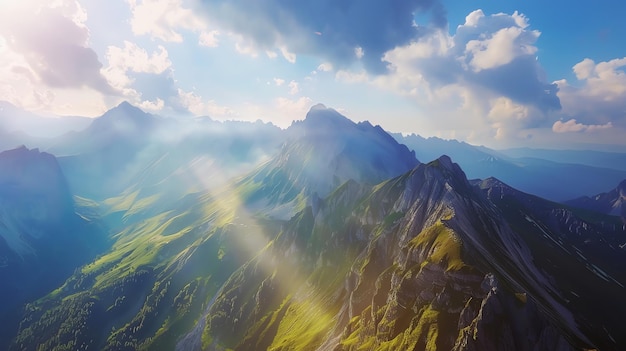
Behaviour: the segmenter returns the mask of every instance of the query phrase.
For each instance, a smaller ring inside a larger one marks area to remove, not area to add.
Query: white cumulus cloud
[[[285,47],[281,47],[280,49],[281,53],[285,59],[286,60],[291,63],[295,63],[296,61],[296,54],[292,52],[291,52]]]
[[[137,79],[132,74],[142,73],[149,75],[158,75],[162,74],[171,67],[172,63],[169,59],[167,50],[162,46],[158,46],[158,50],[149,54],[146,50],[131,42],[125,40],[124,47],[108,46],[106,56],[108,63],[107,67],[102,71],[111,85],[123,92],[124,97],[138,104],[149,102],[142,101],[142,95],[141,90],[133,86]],[[159,106],[157,97],[156,102],[146,108],[154,111]]]
[[[413,100],[422,108],[429,111],[431,127],[444,131],[453,128],[459,132],[459,138],[463,133],[478,138],[527,138],[526,129],[551,126],[550,116],[561,108],[557,92],[557,85],[546,81],[541,67],[535,56],[537,51],[536,42],[539,32],[530,28],[527,18],[520,13],[486,15],[479,9],[467,15],[465,23],[456,28],[456,32],[451,35],[444,31],[436,31],[421,37],[407,45],[397,47],[383,54],[383,60],[389,64],[389,74],[369,77],[370,81],[377,86],[407,97]],[[350,75],[342,73],[342,78]]]
[[[158,45],[158,51],[148,54],[146,50],[140,47],[136,44],[128,41],[124,41],[124,47],[121,48],[113,46],[109,46],[107,50],[106,56],[110,67],[136,72],[151,73],[161,73],[173,65],[169,59],[167,50],[162,46]]]
[[[578,82],[571,84],[565,80],[560,80],[556,82],[559,88],[559,95],[563,108],[563,113],[570,118],[574,119],[586,125],[605,125],[610,122],[615,126],[626,128],[626,71],[626,57],[597,63],[587,58],[572,67]]]
[[[360,58],[369,71],[383,72],[386,66],[381,60],[383,53],[395,47],[407,44],[423,33],[414,23],[415,13],[430,18],[429,28],[446,28],[447,22],[445,10],[440,0],[395,0],[392,7],[387,0],[350,0],[340,1],[330,0],[295,2],[272,0],[261,1],[247,0],[226,2],[217,0],[208,0],[200,2],[207,17],[223,29],[240,35],[251,42],[256,51],[272,51],[283,48],[294,54],[314,55],[332,63],[337,67],[345,68]],[[291,55],[284,55],[286,59],[291,60]]]
[[[221,33],[217,30],[214,30],[206,32],[206,31],[201,32],[199,38],[199,45],[207,47],[216,47],[219,45],[219,41],[218,36]]]
[[[133,34],[137,36],[146,35],[165,42],[183,42],[185,32],[191,32],[197,35],[198,45],[206,47],[215,47],[219,46],[219,39],[220,31],[218,30],[207,21],[206,17],[198,15],[197,10],[193,8],[194,2],[185,0],[126,0],[131,11],[131,16],[130,23]]]
[[[518,56],[527,55],[533,55],[537,52],[537,48],[530,43],[534,42],[539,35],[539,31],[526,31],[520,27],[509,27],[498,30],[487,38],[471,40],[466,44],[465,54],[470,57],[469,64],[474,71],[478,72],[485,69],[489,69],[505,65],[509,63]],[[529,39],[524,40],[522,36],[529,36]]]
[[[612,128],[612,122],[607,122],[606,124],[598,125],[587,125],[577,122],[576,119],[571,119],[565,122],[561,121],[557,121],[552,125],[552,130],[557,133],[580,132],[590,132],[598,130],[607,129]]]
[[[423,116],[432,130],[444,132],[454,130],[458,138],[478,143],[488,143],[499,140],[526,140],[534,135],[545,137],[550,134],[562,142],[588,142],[595,136],[602,135],[605,142],[618,143],[618,135],[626,133],[626,57],[601,62],[585,59],[572,68],[577,81],[573,83],[563,80],[548,82],[538,59],[536,43],[541,33],[532,28],[527,17],[520,13],[487,15],[481,9],[468,14],[465,22],[450,35],[445,31],[432,32],[406,45],[397,47],[383,54],[383,60],[389,63],[389,74],[375,76],[367,75],[366,80],[380,88],[392,91],[416,102],[416,106],[428,112]],[[357,76],[357,72],[343,72],[335,77],[339,80]]]
[[[132,15],[131,22],[130,21],[132,30],[135,35],[149,35],[154,38],[169,42],[181,42],[183,38],[179,30],[201,31],[207,28],[203,19],[196,15],[191,9],[184,7],[182,0],[128,0]]]
[[[108,96],[115,96],[119,94],[108,82],[101,72],[102,65],[96,53],[89,45],[90,33],[86,25],[87,13],[77,0],[60,0],[52,2],[44,2],[31,0],[21,1],[0,1],[0,93],[3,99],[27,109],[61,113],[80,105],[74,112],[80,111],[89,115],[98,114],[103,108],[103,97]]]
[[[325,62],[317,66],[317,71],[324,72],[329,72],[333,70],[333,67],[331,63]]]
[[[178,89],[178,103],[184,108],[196,116],[208,115],[208,116],[216,118],[231,118],[236,115],[235,111],[228,107],[217,104],[214,100],[208,100],[191,91],[185,91],[179,88]]]
[[[162,110],[164,106],[164,102],[162,99],[158,98],[154,101],[142,101],[136,106],[145,111],[152,112],[157,112]]]
[[[287,92],[291,95],[294,95],[299,93],[299,85],[296,81],[292,80],[288,85],[289,91]]]

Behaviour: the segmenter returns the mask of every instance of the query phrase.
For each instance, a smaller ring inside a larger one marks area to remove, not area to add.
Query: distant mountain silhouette
[[[626,225],[626,179],[619,183],[617,187],[612,190],[592,196],[585,196],[567,201],[565,203],[572,206],[591,210],[611,215],[620,216]]]

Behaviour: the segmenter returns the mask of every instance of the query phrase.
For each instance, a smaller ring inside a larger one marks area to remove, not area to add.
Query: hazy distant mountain
[[[86,130],[68,136],[49,150],[58,155],[68,155],[58,158],[76,194],[101,200],[139,191],[153,195],[155,190],[148,189],[158,185],[156,192],[175,191],[179,195],[222,184],[227,180],[250,169],[276,152],[282,141],[279,134],[280,129],[270,124],[241,122],[219,122],[208,119],[185,119],[165,118],[146,113],[125,102],[96,118]]]
[[[74,269],[92,259],[96,253],[104,248],[104,236],[98,226],[77,215],[72,196],[62,173],[54,156],[40,152],[36,149],[30,150],[23,147],[17,149],[0,152],[0,282],[0,298],[3,302],[0,306],[0,322],[3,326],[0,336],[0,349],[8,342],[7,337],[15,331],[23,303],[40,297],[54,289],[68,277]]]
[[[314,198],[324,197],[339,186],[349,180],[370,184],[374,184],[407,171],[419,163],[412,152],[404,145],[398,143],[379,126],[374,127],[369,122],[355,123],[335,111],[320,104],[312,107],[303,121],[294,122],[286,131],[287,140],[278,154],[250,175],[238,182],[238,186],[248,202],[253,203],[255,208],[263,207],[272,211],[269,215],[287,219],[291,217],[296,209],[306,203],[305,199],[310,196]]]
[[[92,120],[88,127],[81,131],[74,133],[66,138],[61,139],[58,143],[53,146],[48,150],[58,156],[77,155],[92,152],[101,152],[107,150],[121,150],[131,148],[135,145],[145,143],[150,137],[153,130],[161,118],[144,112],[138,108],[133,106],[126,102],[124,102],[119,105],[111,109],[101,116]]]
[[[414,154],[369,123],[354,124],[333,110],[316,106],[304,121],[296,123],[286,131],[289,137],[276,156],[244,176],[211,189],[172,198],[159,196],[160,187],[151,187],[153,195],[138,201],[130,194],[121,195],[114,206],[125,211],[147,210],[142,220],[132,221],[111,235],[115,241],[110,250],[75,272],[58,290],[29,306],[10,349],[187,350],[264,350],[268,349],[355,350],[543,350],[618,349],[626,343],[622,306],[616,303],[626,291],[624,271],[626,234],[617,217],[575,209],[520,192],[493,178],[471,184],[459,166],[445,156],[421,165]],[[278,216],[263,209],[290,206],[289,216]]]
[[[490,176],[496,175],[539,193],[555,198],[600,187],[625,171],[530,158],[514,158],[489,149],[453,141],[402,136],[409,148],[369,122],[355,123],[323,105],[314,106],[304,119],[283,130],[267,123],[219,122],[206,118],[187,119],[155,117],[125,102],[96,119],[84,130],[66,135],[51,149],[64,156],[57,161],[52,155],[22,148],[0,153],[0,273],[5,284],[0,289],[4,302],[2,344],[12,337],[10,349],[183,350],[264,350],[268,349],[357,350],[539,350],[620,349],[626,342],[623,320],[626,309],[615,303],[625,292],[626,232],[618,217],[555,203],[521,192]],[[596,198],[594,205],[622,201],[620,188]],[[96,258],[93,254],[103,246],[101,231],[104,224],[109,225],[111,246]],[[30,302],[18,324],[19,304]],[[469,182],[462,168],[466,166],[471,177],[487,178]],[[448,154],[462,162],[460,167],[441,154]],[[425,165],[415,157],[433,160]]]
[[[611,215],[620,216],[626,225],[626,178],[614,189],[610,191],[601,193],[591,197],[587,196],[582,197],[567,201],[565,203],[572,206],[591,210]]]
[[[30,142],[34,139],[25,134],[16,132],[10,132],[0,129],[0,150],[7,150],[16,148],[25,145],[33,145],[37,143]]]
[[[390,133],[397,141],[406,145],[412,150],[414,150],[417,158],[425,162],[437,159],[443,154],[447,155],[460,164],[470,164],[479,162],[492,160],[498,156],[496,151],[483,147],[479,147],[455,140],[447,140],[435,137],[425,138],[417,134],[403,135],[399,133]]]
[[[525,157],[521,158],[508,156],[507,153],[476,146],[454,140],[445,140],[437,138],[426,138],[416,135],[403,136],[399,134],[393,134],[396,139],[416,152],[418,158],[424,160],[433,159],[443,154],[450,156],[454,161],[459,163],[469,178],[475,178],[484,179],[490,177],[495,177],[518,189],[555,201],[562,201],[585,195],[595,194],[605,190],[608,184],[615,184],[626,177],[626,170],[622,166],[605,168],[589,165],[594,164],[603,165],[611,162],[590,162],[590,157],[581,157],[580,162],[576,161],[573,157],[563,157],[562,161],[556,162],[545,159]],[[624,155],[604,153],[590,151],[580,153],[584,155],[606,156],[605,160],[612,160],[616,162]],[[575,152],[569,153],[563,152],[563,155],[575,155]]]
[[[537,158],[562,163],[580,164],[594,167],[616,169],[626,171],[626,150],[622,153],[596,151],[590,150],[556,150],[542,149],[520,148],[499,150],[499,152],[508,156],[518,158]]]
[[[69,132],[83,130],[91,123],[91,119],[86,117],[62,116],[44,117],[23,110],[5,101],[0,101],[0,131],[24,133],[32,137],[41,138],[52,138],[60,136]]]

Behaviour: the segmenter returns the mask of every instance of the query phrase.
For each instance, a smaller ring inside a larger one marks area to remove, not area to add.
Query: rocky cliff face
[[[499,208],[501,216],[519,235],[519,240],[533,252],[533,262],[536,267],[550,277],[548,284],[541,285],[547,287],[554,301],[565,310],[570,311],[569,324],[575,323],[580,331],[600,349],[617,350],[626,343],[623,324],[618,316],[626,312],[621,304],[615,304],[616,297],[623,292],[626,276],[620,268],[626,263],[623,247],[626,242],[626,233],[619,217],[600,214],[547,201],[537,197],[522,193],[495,179],[488,179],[480,185],[489,200]]]
[[[197,204],[190,213],[185,202],[150,220],[127,229],[115,249],[70,278],[57,295],[31,306],[13,348],[34,349],[38,344],[54,350],[73,345],[108,350],[138,349],[219,350],[516,350],[574,350],[589,346],[616,350],[622,341],[621,311],[606,308],[623,290],[623,277],[597,257],[624,257],[613,248],[626,233],[599,231],[601,223],[544,200],[520,193],[493,179],[472,186],[458,166],[446,156],[374,186],[349,180],[324,197],[310,197],[302,209],[288,220],[254,216],[244,201],[232,208],[225,205],[240,202],[237,183],[230,193],[186,199]],[[577,267],[576,272],[567,273],[567,266]]]
[[[349,181],[323,200],[316,212],[310,206],[288,222],[269,248],[234,275],[209,309],[199,349],[214,350],[233,348],[237,350],[298,348],[316,350],[422,350],[524,350],[543,349],[568,350],[591,343],[571,319],[573,315],[540,286],[549,284],[551,278],[534,265],[532,252],[506,223],[497,218],[497,209],[469,184],[459,168],[444,157],[428,165],[421,165],[408,173],[372,188]],[[482,244],[480,240],[493,240],[493,244]]]
[[[619,349],[623,344],[622,308],[609,308],[624,293],[624,275],[608,261],[625,259],[619,245],[626,236],[619,227],[607,232],[601,228],[611,225],[610,216],[595,217],[519,192],[494,179],[472,185],[449,157],[443,157],[375,185],[348,179],[325,196],[299,191],[303,204],[288,219],[272,218],[255,206],[254,190],[274,189],[279,172],[261,178],[258,171],[217,193],[190,195],[154,217],[123,229],[112,251],[81,269],[56,294],[30,305],[12,349],[35,349],[92,348],[108,350],[161,349],[202,350],[574,350],[584,348]]]

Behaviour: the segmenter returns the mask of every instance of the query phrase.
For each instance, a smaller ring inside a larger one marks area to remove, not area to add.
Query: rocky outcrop
[[[369,244],[367,254],[352,267],[362,267],[352,271],[353,277],[348,279],[357,282],[345,295],[350,297],[350,308],[345,310],[349,322],[338,337],[321,345],[320,350],[357,350],[368,344],[368,349],[485,350],[532,350],[543,345],[552,345],[562,350],[574,349],[560,331],[549,334],[545,330],[558,330],[553,321],[541,312],[528,292],[511,290],[520,282],[508,280],[506,288],[502,287],[495,275],[502,273],[497,264],[503,257],[491,256],[491,264],[485,264],[484,250],[472,240],[484,235],[478,232],[487,230],[491,236],[499,236],[501,251],[518,250],[508,253],[509,257],[520,254],[519,248],[512,244],[516,238],[510,231],[498,232],[498,228],[467,218],[489,218],[493,210],[471,187],[458,167],[445,157],[417,169],[400,182],[403,187],[392,209],[406,211],[397,226]],[[520,259],[526,262],[531,256],[525,252]],[[525,274],[540,274],[537,270]],[[390,187],[399,185],[390,181]],[[510,279],[514,276],[503,276]]]
[[[534,266],[532,253],[519,237],[498,216],[498,210],[469,183],[460,169],[445,156],[427,165],[420,165],[408,173],[372,188],[349,181],[320,202],[318,211],[308,208],[285,224],[281,234],[267,250],[234,276],[226,285],[208,317],[204,337],[215,341],[206,350],[229,348],[240,350],[300,345],[319,350],[405,349],[446,350],[533,350],[541,349],[574,350],[572,343],[586,343],[575,325],[552,317],[560,313],[567,319],[567,310],[550,296],[551,289],[524,289],[533,285],[550,285],[550,278]],[[311,314],[323,312],[318,321],[301,316],[303,299],[315,307]],[[493,240],[494,244],[481,244],[481,240]],[[239,299],[243,294],[253,299]],[[304,334],[293,333],[300,329]]]

